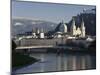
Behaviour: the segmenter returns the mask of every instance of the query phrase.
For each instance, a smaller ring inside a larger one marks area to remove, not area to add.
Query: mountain
[[[46,32],[54,30],[56,28],[57,24],[52,22],[40,20],[36,20],[23,18],[13,18],[11,24],[11,33],[12,35],[21,34],[27,32],[31,32],[33,28],[35,30],[37,28],[41,30],[41,29],[45,30],[43,31]]]

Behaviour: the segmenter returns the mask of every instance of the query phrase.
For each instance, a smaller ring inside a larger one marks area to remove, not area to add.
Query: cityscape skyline
[[[83,12],[83,9],[90,10],[90,9],[94,9],[95,7],[96,6],[86,5],[79,5],[65,4],[48,3],[31,2],[19,1],[12,1],[12,18],[17,17],[31,18],[37,20],[41,20],[50,21],[56,23],[61,22],[63,20],[65,22],[69,22],[71,20],[72,16],[75,16]]]
[[[65,4],[55,3],[38,2],[18,1],[17,1],[13,0],[11,8],[12,8],[11,15],[11,33],[11,52],[12,58],[11,69],[12,67],[11,73],[12,75],[19,74],[42,73],[45,72],[53,72],[74,71],[87,70],[91,70],[96,69],[96,6],[86,5]]]

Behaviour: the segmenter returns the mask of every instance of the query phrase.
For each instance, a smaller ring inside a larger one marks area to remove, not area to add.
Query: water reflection
[[[33,53],[29,55],[32,57],[36,57],[34,58],[40,59],[40,61],[35,63],[36,64],[33,64],[29,66],[16,70],[15,73],[25,73],[40,72],[55,71],[65,71],[80,70],[91,69],[95,69],[96,65],[96,60],[95,55],[85,54],[72,54],[62,53],[58,54],[54,53]]]

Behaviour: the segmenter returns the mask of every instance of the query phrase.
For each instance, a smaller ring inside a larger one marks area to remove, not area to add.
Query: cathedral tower
[[[70,31],[71,31],[71,35],[76,35],[76,28],[75,23],[75,19],[73,17],[72,22],[72,23]]]
[[[83,19],[82,18],[81,29],[81,37],[85,37],[85,28]]]

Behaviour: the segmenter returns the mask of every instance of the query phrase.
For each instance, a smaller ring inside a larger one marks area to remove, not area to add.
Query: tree
[[[12,39],[12,52],[15,52],[16,45],[14,41]]]

